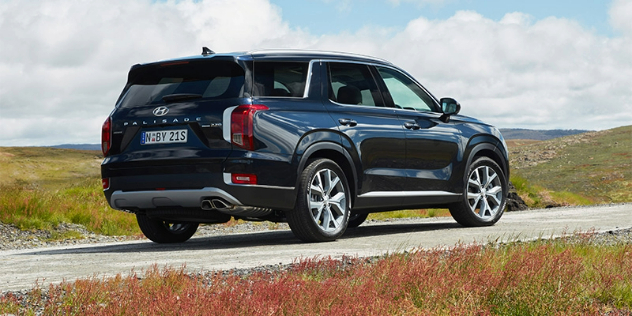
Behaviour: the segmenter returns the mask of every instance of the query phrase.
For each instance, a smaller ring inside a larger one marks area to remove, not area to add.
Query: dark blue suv
[[[507,194],[509,170],[506,144],[498,130],[473,118],[459,115],[460,104],[451,98],[437,99],[410,75],[387,61],[365,56],[342,53],[290,50],[217,54],[204,47],[202,55],[131,66],[125,86],[102,130],[103,163],[102,172],[104,194],[112,208],[134,213],[145,236],[158,243],[184,242],[192,236],[200,223],[222,223],[234,218],[259,221],[288,222],[294,234],[303,241],[330,241],[340,237],[348,227],[358,227],[370,213],[410,208],[449,208],[455,220],[465,226],[493,225],[503,214]]]

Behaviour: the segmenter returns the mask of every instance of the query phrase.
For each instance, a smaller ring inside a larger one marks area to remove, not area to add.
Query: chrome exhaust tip
[[[218,210],[229,210],[234,208],[234,205],[231,204],[220,199],[212,199],[211,201],[212,207]]]

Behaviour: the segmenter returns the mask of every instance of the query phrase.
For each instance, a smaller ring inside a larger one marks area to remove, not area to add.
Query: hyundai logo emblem
[[[164,106],[159,106],[161,107],[158,107],[153,110],[153,114],[156,116],[162,116],[166,115],[169,111],[169,109],[168,108]]]

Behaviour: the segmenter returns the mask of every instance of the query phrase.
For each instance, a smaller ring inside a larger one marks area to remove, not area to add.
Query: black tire
[[[158,243],[181,243],[190,239],[196,231],[200,223],[188,222],[174,222],[150,218],[143,214],[136,214],[138,224],[141,230],[146,237],[152,241]]]
[[[348,183],[344,173],[334,161],[327,159],[318,159],[308,163],[307,167],[301,172],[296,206],[294,210],[286,214],[288,223],[295,236],[303,241],[314,242],[332,241],[342,236],[347,227],[350,213],[350,193]],[[318,207],[322,202],[322,208]]]
[[[453,218],[460,224],[467,227],[472,227],[489,226],[493,225],[500,219],[504,212],[508,193],[508,183],[505,175],[496,162],[489,158],[485,157],[480,157],[473,162],[468,170],[463,189],[463,196],[460,202],[454,204],[449,207],[450,212]]]
[[[348,228],[355,228],[359,226],[366,221],[367,218],[369,214],[367,213],[357,213],[355,214],[351,214],[351,215],[348,222]]]

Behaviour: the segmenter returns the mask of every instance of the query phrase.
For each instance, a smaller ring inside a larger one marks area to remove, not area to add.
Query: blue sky
[[[431,20],[437,19],[442,20],[451,17],[459,10],[473,10],[492,20],[499,21],[506,13],[519,12],[526,13],[539,20],[552,16],[576,21],[586,28],[607,36],[613,35],[614,31],[608,21],[609,1],[601,0],[454,0],[418,1],[399,1],[398,5],[390,1],[368,0],[354,1],[336,0],[272,0],[271,2],[282,9],[282,16],[291,26],[305,28],[311,33],[320,35],[338,33],[342,31],[355,32],[365,26],[372,25],[400,28],[404,28],[409,21],[422,16]]]
[[[129,67],[134,64],[199,54],[203,45],[219,52],[288,48],[341,51],[369,55],[388,60],[408,71],[437,97],[452,96],[462,104],[461,114],[475,117],[500,128],[575,129],[601,130],[632,124],[632,92],[629,82],[632,75],[632,0],[298,0],[124,0],[90,1],[62,0],[0,0],[0,146],[51,145],[66,143],[99,143],[101,125],[110,113],[126,79]]]

